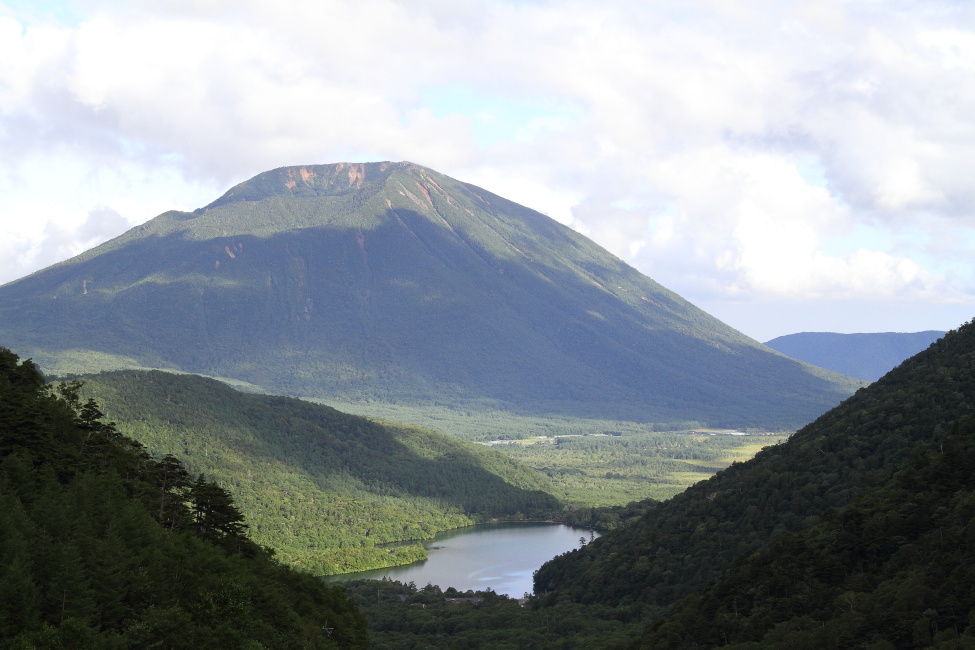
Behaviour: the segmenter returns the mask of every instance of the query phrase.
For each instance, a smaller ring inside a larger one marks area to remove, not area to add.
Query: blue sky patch
[[[509,96],[488,93],[462,84],[453,84],[429,89],[421,97],[421,104],[432,111],[440,119],[455,115],[462,115],[469,119],[474,137],[480,145],[489,145],[504,141],[511,142],[526,137],[529,131],[544,122],[556,123],[571,121],[577,116],[578,112],[551,99],[543,97]]]
[[[82,16],[75,10],[74,3],[69,0],[47,0],[43,2],[37,2],[37,0],[4,0],[0,6],[8,10],[4,12],[14,17],[26,25],[37,23],[55,23],[70,26],[78,26],[82,21]]]

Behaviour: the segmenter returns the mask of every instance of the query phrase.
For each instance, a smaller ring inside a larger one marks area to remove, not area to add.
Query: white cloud
[[[46,266],[74,256],[130,227],[130,223],[113,210],[104,208],[84,214],[65,211],[62,205],[54,203],[37,202],[12,205],[6,213],[17,217],[5,226],[6,236],[0,244],[0,273],[6,274],[24,267],[35,267]]]

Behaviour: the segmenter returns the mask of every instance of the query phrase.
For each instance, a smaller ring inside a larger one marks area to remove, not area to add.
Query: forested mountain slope
[[[785,533],[775,537],[768,548],[739,562],[715,585],[700,595],[689,596],[676,603],[665,620],[650,625],[637,647],[661,649],[733,647],[740,648],[793,648],[908,647],[975,648],[975,420],[969,415],[921,445],[906,464],[892,469],[889,480],[859,496],[848,508],[828,512],[823,523],[803,533]]]
[[[975,402],[975,325],[965,324],[816,420],[793,435],[787,442],[764,450],[749,461],[735,465],[658,506],[636,521],[543,566],[536,575],[536,593],[551,592],[550,598],[614,605],[637,602],[664,607],[684,595],[698,593],[727,572],[734,560],[765,549],[776,533],[799,532],[821,524],[829,511],[847,506],[858,496],[886,481],[893,468],[906,461],[915,449],[952,428],[959,419],[972,413]]]
[[[241,393],[213,379],[154,371],[120,371],[83,377],[82,395],[96,399],[119,430],[143,444],[153,455],[177,454],[191,471],[208,475],[232,491],[251,526],[251,536],[261,544],[274,548],[282,560],[323,575],[403,564],[426,558],[422,545],[379,547],[389,542],[426,539],[441,531],[491,519],[551,518],[562,510],[559,501],[545,490],[551,488],[544,477],[500,454],[496,450],[435,432],[405,426],[380,424],[324,406],[292,398]]]
[[[576,232],[535,211],[412,163],[384,163],[293,166],[266,172],[229,190],[222,198],[192,213],[168,212],[88,252],[0,288],[0,338],[58,375],[122,368],[162,368],[239,381],[257,392],[321,398],[344,402],[447,406],[460,412],[493,410],[655,422],[786,429],[802,425],[851,394],[855,381],[781,356],[691,305]]]
[[[866,381],[875,381],[908,358],[919,352],[944,335],[944,331],[923,331],[910,333],[860,333],[846,334],[822,332],[804,332],[778,337],[765,343],[769,347],[795,359]]]
[[[13,648],[333,648],[366,648],[365,618],[342,590],[278,564],[246,535],[246,526],[228,493],[203,477],[192,478],[173,456],[157,460],[102,419],[96,402],[81,402],[70,388],[59,394],[48,389],[35,366],[0,347],[0,645]]]

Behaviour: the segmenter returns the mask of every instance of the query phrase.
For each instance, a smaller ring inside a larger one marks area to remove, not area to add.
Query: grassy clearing
[[[670,432],[614,436],[576,436],[522,439],[495,445],[497,449],[548,476],[555,487],[556,495],[575,507],[591,507],[621,505],[649,498],[660,500],[667,499],[733,463],[747,460],[764,447],[776,444],[788,438],[787,434],[735,436],[727,435],[707,435]]]

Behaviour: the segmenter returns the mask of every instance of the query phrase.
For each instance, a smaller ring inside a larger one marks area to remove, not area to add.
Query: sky
[[[288,165],[410,160],[536,209],[584,234],[664,286],[758,341],[801,331],[863,332],[949,330],[975,317],[975,2],[940,0],[598,0],[290,0],[0,0],[0,284],[16,279],[86,250],[170,209],[194,210],[259,172]]]

